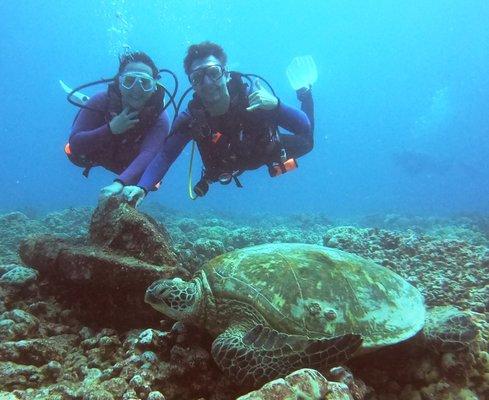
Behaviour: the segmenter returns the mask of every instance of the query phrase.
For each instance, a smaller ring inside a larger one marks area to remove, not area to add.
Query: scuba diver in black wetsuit
[[[205,42],[200,44],[190,46],[184,61],[184,68],[194,91],[193,99],[189,103],[187,110],[177,115],[165,144],[156,156],[141,179],[140,184],[146,191],[160,181],[188,142],[193,139],[197,144],[204,166],[201,179],[193,189],[196,196],[205,196],[210,183],[217,182],[227,184],[233,181],[240,187],[239,174],[267,164],[271,176],[279,175],[297,167],[296,159],[310,152],[313,147],[314,106],[310,87],[297,90],[298,98],[302,103],[302,111],[284,104],[275,95],[264,88],[258,79],[248,84],[242,79],[250,76],[226,70],[226,55],[221,47],[211,42]],[[293,134],[278,132],[278,127],[284,128]]]

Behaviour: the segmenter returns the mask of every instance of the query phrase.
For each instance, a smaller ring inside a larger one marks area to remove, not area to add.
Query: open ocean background
[[[189,45],[209,39],[222,45],[228,55],[230,69],[265,76],[283,102],[299,106],[285,75],[286,67],[295,55],[313,55],[320,75],[313,89],[316,107],[315,149],[299,161],[298,170],[272,180],[264,168],[242,175],[243,189],[214,184],[206,197],[193,202],[187,198],[187,175],[191,146],[187,147],[164,179],[164,186],[146,200],[187,211],[206,209],[244,213],[260,211],[279,213],[321,212],[334,217],[390,212],[429,215],[447,215],[457,213],[488,213],[489,204],[489,1],[476,1],[192,1],[0,1],[0,89],[3,99],[0,114],[0,211],[39,209],[43,211],[96,204],[99,189],[112,181],[113,176],[100,168],[92,170],[88,180],[66,158],[63,151],[77,109],[68,103],[58,83],[59,78],[73,86],[114,75],[118,65],[117,56],[125,45],[147,52],[161,68],[171,68],[180,78],[180,95],[188,85],[181,62]],[[194,167],[194,184],[200,176],[199,166]],[[100,85],[87,94],[106,89]]]

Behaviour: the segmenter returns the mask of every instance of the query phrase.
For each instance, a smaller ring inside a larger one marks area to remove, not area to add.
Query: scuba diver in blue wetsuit
[[[227,57],[221,47],[211,42],[204,42],[189,47],[184,63],[184,67],[194,92],[193,98],[189,103],[187,110],[178,114],[164,145],[143,174],[138,185],[145,193],[161,180],[187,143],[193,139],[197,144],[203,163],[202,177],[190,193],[193,199],[206,194],[210,183],[217,182],[227,184],[233,181],[240,187],[239,174],[267,164],[271,177],[279,175],[297,167],[296,159],[311,151],[313,147],[313,103],[310,86],[297,90],[298,97],[302,104],[302,111],[284,104],[272,93],[265,89],[259,81],[245,83],[243,79],[250,76],[226,70]],[[278,127],[284,128],[293,134],[279,133]]]
[[[140,191],[140,180],[155,156],[164,144],[164,140],[169,131],[170,125],[164,102],[165,93],[169,93],[158,80],[160,72],[168,72],[174,76],[170,70],[159,70],[151,58],[143,52],[128,52],[120,57],[118,73],[114,79],[104,79],[86,84],[72,90],[61,81],[60,82],[64,90],[69,93],[68,100],[73,104],[81,108],[74,121],[65,150],[66,155],[76,165],[84,168],[86,178],[91,167],[100,166],[118,175],[111,184],[101,189],[99,199],[104,200],[115,195],[128,199],[137,204],[141,196],[136,196]],[[79,89],[100,84],[108,84],[107,90],[97,93],[91,98],[81,93]],[[146,190],[156,190],[159,186],[157,180],[145,177],[156,182]]]

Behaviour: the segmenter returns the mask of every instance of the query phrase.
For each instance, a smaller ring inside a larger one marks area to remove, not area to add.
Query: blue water
[[[294,56],[311,54],[318,65],[319,79],[313,89],[316,103],[315,149],[299,161],[300,169],[272,180],[264,168],[242,175],[243,187],[213,185],[206,198],[191,202],[187,196],[187,174],[190,151],[187,147],[165,178],[163,189],[146,199],[186,211],[203,208],[245,211],[299,212],[320,211],[332,216],[390,212],[433,214],[489,211],[489,34],[489,1],[207,1],[33,1],[0,1],[0,41],[1,45],[0,90],[2,96],[0,158],[0,210],[29,208],[54,209],[84,205],[95,205],[99,189],[111,182],[113,175],[98,168],[87,179],[64,157],[63,148],[77,109],[67,103],[58,83],[62,79],[74,86],[96,79],[113,76],[117,67],[117,55],[125,45],[149,53],[161,68],[171,68],[179,76],[182,89],[188,86],[181,62],[189,44],[209,39],[221,44],[227,52],[231,69],[260,74],[269,80],[282,101],[298,105],[286,78],[285,69]],[[194,170],[194,181],[199,178],[197,166]]]

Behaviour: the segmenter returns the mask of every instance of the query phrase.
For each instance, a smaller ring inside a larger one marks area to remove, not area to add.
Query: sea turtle
[[[414,336],[424,327],[426,310],[421,293],[414,287],[394,272],[371,261],[337,249],[305,244],[265,244],[232,251],[212,259],[188,282],[178,278],[156,281],[147,289],[145,301],[168,317],[204,328],[216,337],[212,345],[212,356],[221,369],[239,382],[257,385],[304,367],[321,368],[342,362],[353,356],[384,346],[401,342]]]

